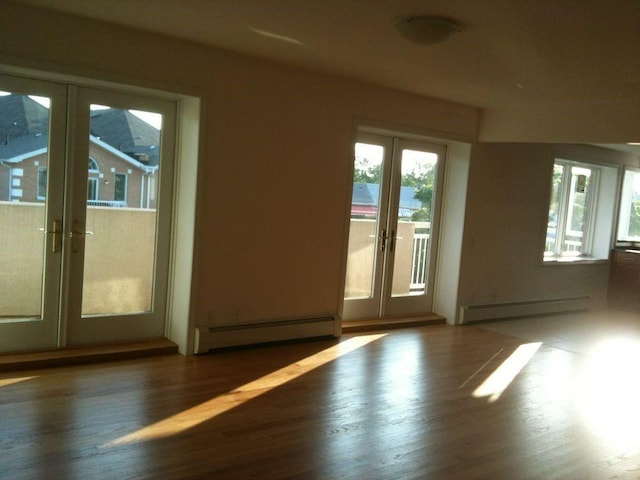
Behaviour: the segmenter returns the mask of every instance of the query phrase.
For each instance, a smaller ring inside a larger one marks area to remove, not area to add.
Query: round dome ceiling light
[[[448,18],[435,16],[414,16],[403,19],[397,23],[396,28],[404,37],[415,44],[424,45],[431,45],[439,43],[449,38],[453,34],[461,31],[460,25],[453,20]]]

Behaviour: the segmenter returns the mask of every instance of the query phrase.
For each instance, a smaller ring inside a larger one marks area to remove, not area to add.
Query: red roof
[[[352,205],[351,212],[352,215],[375,215],[377,212],[377,207],[373,205]]]

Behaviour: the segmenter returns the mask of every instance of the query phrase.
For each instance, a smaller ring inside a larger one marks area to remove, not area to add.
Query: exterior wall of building
[[[156,176],[152,175],[150,181],[148,175],[139,169],[113,154],[94,144],[90,144],[90,156],[98,166],[98,171],[90,170],[87,178],[97,181],[97,201],[104,202],[105,207],[115,200],[116,175],[121,174],[126,175],[126,192],[125,205],[119,205],[131,208],[155,208]],[[43,197],[38,197],[38,169],[47,167],[48,159],[46,154],[41,154],[10,165],[11,169],[11,175],[8,168],[0,168],[0,201],[39,202],[45,201]],[[147,194],[151,186],[151,191],[147,202]]]

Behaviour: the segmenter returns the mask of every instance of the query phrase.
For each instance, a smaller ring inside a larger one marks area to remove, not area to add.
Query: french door
[[[122,93],[6,76],[0,76],[0,245],[4,246],[0,254],[0,352],[164,337],[168,272],[174,143],[175,103],[167,101]]]
[[[343,311],[343,320],[382,318],[431,312],[433,297],[435,264],[443,167],[446,151],[446,146],[412,140],[360,133],[355,146],[354,178]]]

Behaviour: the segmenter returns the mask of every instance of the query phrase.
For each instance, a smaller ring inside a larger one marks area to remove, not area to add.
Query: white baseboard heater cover
[[[591,307],[591,297],[587,296],[576,297],[516,302],[461,306],[460,321],[463,324],[471,322],[497,319],[514,318],[527,316],[551,314],[575,311],[586,310]]]
[[[336,328],[336,320],[330,316],[322,317],[254,323],[248,324],[196,327],[194,349],[196,353],[205,353],[213,349],[237,346],[257,344],[288,340],[331,336],[335,336]]]

